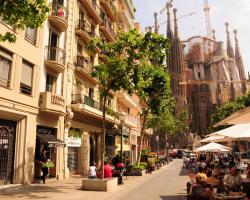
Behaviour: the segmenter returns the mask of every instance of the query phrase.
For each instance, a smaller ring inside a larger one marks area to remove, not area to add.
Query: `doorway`
[[[3,184],[13,184],[14,168],[15,146],[16,132],[16,123],[17,122],[0,119],[0,185]]]

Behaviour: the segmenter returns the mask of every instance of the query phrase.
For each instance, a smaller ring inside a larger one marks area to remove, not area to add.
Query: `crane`
[[[167,0],[167,2],[164,8],[162,8],[162,11],[161,9],[159,13],[161,14],[166,10],[168,5],[171,4],[172,4],[173,0]]]
[[[199,85],[206,84],[221,83],[241,83],[243,82],[247,84],[250,84],[250,81],[246,80],[238,81],[234,81],[218,80],[189,80],[187,81],[179,82],[180,85]]]
[[[186,14],[179,17],[177,18],[179,19],[186,18],[184,17],[192,16],[196,14],[195,12],[191,12],[193,13]],[[165,21],[158,24],[158,26],[159,26],[163,25],[167,23],[167,21]],[[153,28],[156,26],[154,25],[155,26],[150,26]]]
[[[204,0],[204,8],[205,16],[206,24],[207,34],[208,38],[212,39],[212,30],[211,26],[210,13],[210,9],[209,5],[208,0]]]

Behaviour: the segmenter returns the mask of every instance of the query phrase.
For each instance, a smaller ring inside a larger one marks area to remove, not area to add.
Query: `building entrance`
[[[3,184],[9,184],[13,183],[14,167],[15,148],[16,130],[16,122],[12,121],[4,120],[0,119],[0,185]]]

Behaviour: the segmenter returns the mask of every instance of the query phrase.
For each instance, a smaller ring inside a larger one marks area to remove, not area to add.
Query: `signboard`
[[[69,136],[67,142],[67,146],[70,147],[80,147],[81,145],[81,138],[73,136]]]
[[[81,145],[81,136],[80,131],[79,129],[71,128],[69,131],[68,139],[67,142],[67,146],[70,147],[80,147]]]
[[[56,128],[41,126],[37,126],[37,131],[35,131],[39,134],[52,135],[56,135],[57,128],[56,130]]]

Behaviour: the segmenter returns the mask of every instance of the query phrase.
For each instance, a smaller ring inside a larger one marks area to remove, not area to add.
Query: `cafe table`
[[[220,200],[243,200],[245,198],[246,194],[241,192],[231,192],[231,194],[230,192],[228,196],[226,193],[224,193],[214,194],[215,199]]]

